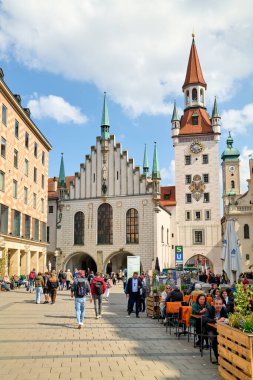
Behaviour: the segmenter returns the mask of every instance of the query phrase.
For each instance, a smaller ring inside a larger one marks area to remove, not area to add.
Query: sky
[[[66,175],[74,175],[80,168],[100,132],[104,90],[107,94],[110,123],[110,132],[134,160],[135,165],[143,166],[144,144],[147,144],[150,168],[152,164],[154,142],[156,141],[163,185],[174,184],[175,163],[171,135],[171,116],[173,103],[175,99],[181,116],[183,110],[183,98],[182,87],[185,77],[193,32],[204,77],[207,84],[207,107],[210,114],[216,95],[222,120],[222,132],[220,146],[220,156],[225,148],[229,130],[234,138],[234,145],[241,151],[241,182],[242,192],[247,190],[246,180],[249,176],[249,157],[253,152],[253,51],[252,47],[253,33],[253,11],[252,0],[214,0],[210,2],[199,0],[129,0],[125,1],[115,0],[35,0],[0,0],[0,65],[4,72],[4,79],[13,93],[21,94],[23,107],[29,107],[33,120],[52,145],[49,164],[49,177],[59,176],[60,156],[63,151]]]

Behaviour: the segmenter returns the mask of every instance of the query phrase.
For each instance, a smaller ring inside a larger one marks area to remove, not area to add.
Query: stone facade
[[[48,251],[51,263],[56,256],[56,268],[74,269],[78,265],[85,269],[89,266],[103,272],[111,270],[118,271],[126,267],[126,257],[132,255],[141,256],[141,266],[144,271],[154,268],[156,257],[158,257],[162,269],[168,265],[171,248],[166,236],[167,230],[170,231],[170,213],[159,206],[160,189],[159,180],[152,180],[151,176],[141,175],[139,167],[135,167],[133,159],[129,158],[127,151],[122,151],[121,144],[116,143],[115,136],[111,135],[107,140],[97,137],[95,147],[91,146],[91,153],[86,156],[86,162],[80,165],[80,169],[66,187],[63,198],[56,197],[60,193],[59,185],[57,192],[49,194],[49,207],[52,206],[48,221],[50,240]],[[109,204],[112,208],[112,242],[108,244],[98,244],[98,208],[104,204]],[[126,216],[129,209],[135,209],[138,214],[138,234],[139,238],[137,243],[127,243]],[[82,245],[74,244],[74,225],[75,215],[81,211],[84,215],[84,240]],[[164,239],[160,239],[162,229],[164,233]]]
[[[44,271],[46,260],[46,235],[47,213],[48,179],[48,152],[52,147],[30,118],[30,110],[22,108],[20,96],[12,94],[3,79],[3,74],[1,71],[0,86],[0,106],[1,110],[0,123],[1,152],[0,171],[1,176],[0,205],[1,220],[0,227],[0,253],[1,275],[8,274],[27,274],[33,266],[38,270]]]

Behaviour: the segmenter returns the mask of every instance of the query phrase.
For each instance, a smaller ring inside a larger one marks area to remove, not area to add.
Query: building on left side
[[[13,94],[4,81],[4,73],[0,68],[0,137],[1,141],[0,156],[0,276],[7,274],[27,275],[33,267],[38,271],[44,271],[46,263],[46,251],[47,245],[46,241],[48,176],[48,161],[51,145],[34,123],[30,117],[30,109],[22,107],[20,95]]]

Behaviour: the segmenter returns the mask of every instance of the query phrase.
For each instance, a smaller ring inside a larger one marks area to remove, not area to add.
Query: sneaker
[[[98,314],[98,318],[102,318],[102,317],[101,313],[99,316]]]
[[[80,322],[79,325],[83,326],[83,322]]]
[[[130,318],[130,315],[125,316],[128,318]]]
[[[99,316],[97,314],[96,319],[99,319]]]

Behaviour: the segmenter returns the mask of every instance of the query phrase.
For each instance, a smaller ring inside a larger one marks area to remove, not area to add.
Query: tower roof
[[[152,179],[159,179],[159,180],[161,179],[160,175],[159,162],[158,163],[157,147],[156,143],[155,141],[154,148],[153,162],[152,173]]]
[[[178,114],[176,105],[176,101],[174,101],[174,105],[172,117],[171,122],[175,121],[179,121],[180,120]]]
[[[229,131],[229,135],[227,139],[227,147],[224,151],[221,156],[221,159],[224,161],[238,161],[240,154],[239,150],[238,149],[233,147],[233,142],[234,142],[232,137]]]
[[[143,174],[147,176],[149,171],[148,155],[147,154],[147,145],[145,144],[144,154],[143,165]]]
[[[63,153],[61,153],[61,158],[60,169],[58,181],[58,188],[66,188],[66,184],[65,171],[64,166]]]
[[[214,104],[212,112],[212,118],[220,118],[219,111],[218,109],[217,100],[215,96]]]
[[[179,135],[186,135],[191,134],[189,135],[200,134],[213,134],[213,131],[211,123],[208,115],[205,109],[201,108],[196,108],[192,109],[189,109],[185,110],[182,119],[181,119]],[[193,125],[192,120],[192,116],[198,116],[198,123],[197,125]]]
[[[188,86],[190,85],[199,84],[205,87],[206,88],[207,86],[203,76],[201,67],[195,43],[194,36],[193,34],[193,38],[189,57],[186,75],[185,80],[183,86],[183,90]]]
[[[103,109],[102,113],[101,126],[110,126],[109,122],[109,118],[108,109],[107,105],[106,92],[104,92],[104,96]]]

